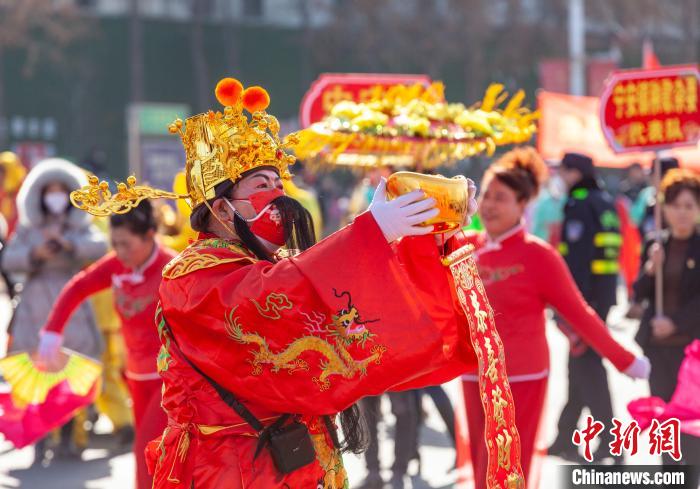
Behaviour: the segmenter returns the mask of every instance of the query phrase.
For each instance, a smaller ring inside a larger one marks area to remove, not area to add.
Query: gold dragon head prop
[[[100,182],[94,176],[89,179],[89,185],[71,193],[71,201],[73,205],[94,215],[103,216],[115,213],[126,213],[147,198],[187,199],[193,209],[215,196],[215,186],[227,180],[237,181],[245,172],[264,166],[275,167],[283,178],[289,177],[288,167],[296,158],[283,150],[292,148],[298,141],[296,134],[290,134],[282,142],[279,137],[280,125],[276,117],[265,112],[271,100],[268,94],[262,87],[255,86],[244,89],[242,84],[234,78],[224,78],[218,82],[215,91],[217,99],[224,107],[224,111],[210,111],[192,116],[184,121],[177,119],[169,125],[169,132],[180,135],[186,156],[185,174],[187,194],[182,195],[136,184],[136,179],[132,176],[125,183],[118,183],[116,192],[112,193],[107,182]]]

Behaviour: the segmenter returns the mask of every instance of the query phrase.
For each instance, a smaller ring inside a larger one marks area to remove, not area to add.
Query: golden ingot
[[[427,175],[411,172],[402,171],[391,174],[387,180],[387,194],[390,200],[415,190],[422,190],[427,196],[435,199],[440,214],[420,224],[422,226],[434,226],[433,234],[444,233],[461,227],[466,221],[468,211],[469,195],[468,180],[461,175],[450,178],[439,175]]]

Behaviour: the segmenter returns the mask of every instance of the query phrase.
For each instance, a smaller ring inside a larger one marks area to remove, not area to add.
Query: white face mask
[[[64,213],[68,207],[69,203],[69,196],[64,192],[50,192],[44,195],[43,201],[49,212],[54,215],[60,215]]]

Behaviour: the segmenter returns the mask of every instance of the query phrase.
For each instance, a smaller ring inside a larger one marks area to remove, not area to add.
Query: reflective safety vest
[[[600,189],[577,188],[572,190],[564,209],[564,221],[562,227],[562,238],[558,248],[565,259],[576,281],[587,300],[591,300],[600,294],[606,296],[610,294],[606,285],[605,290],[594,290],[602,284],[596,278],[611,277],[603,280],[614,282],[620,270],[619,258],[622,245],[622,237],[620,231],[620,222],[612,198]]]

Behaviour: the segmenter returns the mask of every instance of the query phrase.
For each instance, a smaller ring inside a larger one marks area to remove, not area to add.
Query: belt
[[[162,443],[165,443],[165,439],[172,428],[180,431],[177,441],[173,458],[167,478],[168,482],[178,484],[182,482],[187,482],[189,476],[183,481],[183,470],[187,465],[187,460],[193,444],[192,439],[196,439],[231,435],[240,436],[256,437],[259,435],[252,431],[246,422],[229,425],[210,425],[194,423],[178,423],[170,418],[167,427],[163,435]],[[246,427],[246,431],[233,431],[237,428]],[[263,421],[277,418],[273,417],[263,419]],[[161,457],[163,453],[164,447],[161,447]]]

